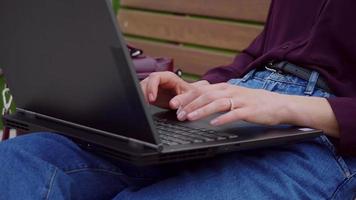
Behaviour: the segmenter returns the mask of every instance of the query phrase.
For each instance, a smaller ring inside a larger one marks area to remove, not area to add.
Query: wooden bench
[[[121,0],[118,15],[118,21],[129,43],[140,48],[144,49],[145,53],[152,56],[164,56],[174,58],[175,64],[186,73],[200,76],[205,72],[212,67],[231,63],[234,56],[249,45],[252,40],[260,33],[263,28],[263,24],[267,16],[270,0]]]

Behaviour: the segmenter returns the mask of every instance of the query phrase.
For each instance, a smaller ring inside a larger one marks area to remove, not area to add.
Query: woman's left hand
[[[180,105],[177,114],[178,119],[182,121],[187,120],[194,121],[208,116],[215,113],[226,112],[210,122],[215,126],[222,125],[231,122],[241,120],[249,122],[267,125],[288,124],[319,129],[323,130],[325,134],[334,137],[339,137],[339,127],[333,111],[327,99],[320,97],[298,96],[280,94],[260,89],[251,89],[232,85],[226,83],[202,85],[188,92],[176,96],[170,101],[176,104]]]
[[[222,112],[227,112],[211,121],[212,125],[216,126],[239,120],[268,125],[275,125],[281,123],[284,117],[283,117],[286,112],[284,108],[287,102],[283,95],[260,89],[251,89],[232,85],[225,83],[201,86],[198,90],[176,96],[171,100],[178,102],[186,102],[186,99],[195,99],[181,106],[177,113],[179,120],[188,120],[193,121],[201,119],[215,113]]]

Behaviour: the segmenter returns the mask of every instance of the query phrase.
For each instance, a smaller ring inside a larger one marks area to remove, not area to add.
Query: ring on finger
[[[234,108],[234,103],[232,98],[229,98],[230,107],[230,111],[234,110],[235,106]]]

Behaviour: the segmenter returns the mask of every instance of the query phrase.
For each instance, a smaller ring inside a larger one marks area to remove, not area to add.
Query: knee
[[[42,132],[38,133],[33,133],[26,135],[20,136],[10,140],[0,143],[0,150],[2,157],[7,156],[12,159],[16,159],[15,156],[16,155],[24,153],[28,156],[31,156],[43,159],[44,160],[49,160],[59,153],[60,150],[64,151],[69,148],[71,149],[75,149],[79,148],[70,140],[64,137],[57,134],[46,132]]]
[[[43,148],[47,149],[51,147],[52,146],[56,146],[60,144],[67,144],[70,140],[60,135],[48,132],[39,132],[37,133],[33,133],[21,136],[19,136],[13,139],[8,140],[2,143],[0,143],[0,148],[5,148],[9,146],[18,146],[22,148],[23,149],[31,150],[35,149],[34,146],[37,150],[39,148]]]

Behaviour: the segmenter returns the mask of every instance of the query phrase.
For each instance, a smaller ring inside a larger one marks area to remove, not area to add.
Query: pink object
[[[173,72],[174,70],[174,63],[173,59],[169,58],[160,57],[156,58],[144,55],[142,50],[138,49],[135,48],[129,45],[128,44],[128,48],[132,58],[136,73],[137,73],[139,79],[142,80],[147,77],[150,73],[154,72],[163,71],[169,71]]]

